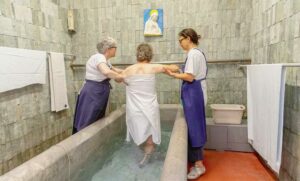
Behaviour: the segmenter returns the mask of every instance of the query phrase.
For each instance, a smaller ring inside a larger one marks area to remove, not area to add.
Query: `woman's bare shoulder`
[[[157,67],[161,66],[158,64],[154,64],[146,63],[144,64],[135,64],[128,67],[123,71],[125,76],[127,76],[135,74],[153,74],[157,73]]]
[[[125,76],[128,75],[132,74],[138,69],[138,65],[136,64],[134,64],[130,66],[125,69],[124,69],[123,73]]]

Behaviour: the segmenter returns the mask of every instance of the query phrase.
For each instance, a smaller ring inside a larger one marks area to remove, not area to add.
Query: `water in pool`
[[[94,160],[92,165],[84,169],[89,169],[88,173],[83,174],[86,176],[81,175],[81,178],[78,180],[105,181],[152,181],[159,180],[163,166],[164,161],[165,157],[171,134],[172,125],[168,124],[164,124],[162,121],[161,144],[155,148],[157,149],[153,154],[149,163],[144,166],[143,168],[139,168],[138,163],[143,157],[143,153],[141,149],[134,144],[133,141],[129,143],[124,140],[124,136],[116,138],[111,142],[115,144],[111,148],[110,153],[105,160]]]

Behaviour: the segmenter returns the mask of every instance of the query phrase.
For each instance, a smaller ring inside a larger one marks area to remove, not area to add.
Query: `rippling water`
[[[143,157],[143,153],[141,149],[132,142],[129,143],[124,141],[124,137],[114,138],[112,142],[111,150],[109,150],[109,154],[105,160],[99,160],[95,159],[91,165],[86,166],[86,169],[89,169],[84,177],[82,177],[78,180],[107,181],[152,181],[159,180],[161,173],[169,141],[171,133],[172,125],[162,124],[161,139],[161,145],[157,146],[155,151],[152,156],[149,163],[142,168],[138,168],[138,163]],[[116,149],[114,148],[119,147]]]

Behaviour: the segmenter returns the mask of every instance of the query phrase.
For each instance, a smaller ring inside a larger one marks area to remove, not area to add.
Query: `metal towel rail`
[[[74,60],[76,57],[76,55],[72,54],[64,53],[64,57],[67,58],[72,59],[70,60]]]
[[[67,59],[69,59],[74,60],[76,57],[77,56],[73,54],[63,53],[64,54],[64,58]],[[49,59],[50,52],[47,52],[47,56]]]

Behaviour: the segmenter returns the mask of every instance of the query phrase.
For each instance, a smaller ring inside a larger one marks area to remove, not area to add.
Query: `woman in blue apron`
[[[203,148],[206,141],[206,120],[205,116],[206,92],[206,81],[207,69],[206,60],[205,56],[203,52],[197,48],[200,37],[193,29],[189,28],[187,29],[183,29],[179,34],[179,42],[181,46],[187,53],[187,57],[183,66],[182,67],[182,73],[173,73],[169,71],[168,74],[176,78],[183,80],[181,88],[181,98],[186,121],[188,129],[188,158],[189,162],[194,164],[189,172],[187,176],[188,179],[194,179],[200,176],[205,173],[205,167],[203,164]]]
[[[73,134],[74,134],[87,126],[104,117],[108,101],[110,91],[111,87],[109,83],[110,79],[114,79],[118,82],[122,82],[123,78],[121,74],[122,70],[113,67],[107,60],[115,56],[116,50],[116,42],[112,37],[108,37],[104,39],[104,40],[97,44],[97,48],[98,52],[90,57],[86,64],[86,71],[85,80],[84,84],[79,93],[77,100],[75,111],[73,129]]]

